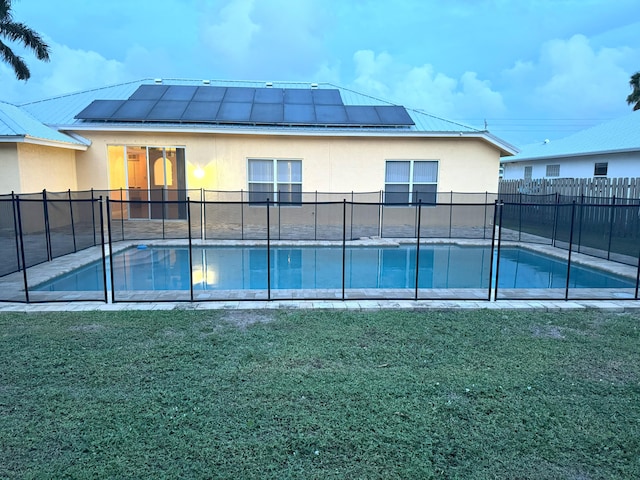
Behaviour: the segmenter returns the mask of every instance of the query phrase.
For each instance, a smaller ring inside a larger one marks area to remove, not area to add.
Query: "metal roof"
[[[502,161],[509,162],[528,161],[542,159],[595,155],[640,151],[640,110],[624,116],[581,131],[558,140],[547,141],[524,147],[520,153]]]
[[[0,142],[18,142],[33,143],[70,148],[78,148],[85,149],[89,143],[76,138],[74,138],[44,124],[20,107],[4,102],[0,102]]]
[[[186,123],[154,123],[140,124],[120,122],[95,122],[76,119],[75,116],[95,100],[127,100],[140,86],[157,84],[170,85],[245,87],[253,87],[339,89],[344,105],[396,105],[389,102],[328,83],[243,81],[166,79],[148,78],[140,80],[73,93],[43,100],[25,103],[20,106],[42,122],[54,128],[72,131],[114,131],[118,130],[223,132],[229,133],[321,135],[394,136],[435,137],[457,137],[462,136],[482,139],[497,147],[503,155],[512,155],[518,151],[515,147],[487,132],[441,118],[415,109],[405,108],[415,124],[409,127],[356,127],[346,128],[326,126],[303,126],[209,125],[203,124],[197,125]]]

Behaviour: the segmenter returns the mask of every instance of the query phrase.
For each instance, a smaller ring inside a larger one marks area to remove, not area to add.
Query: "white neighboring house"
[[[623,178],[640,177],[640,110],[625,116],[590,128],[561,139],[527,146],[517,155],[500,160],[503,168],[502,180],[527,180],[561,178],[592,178],[596,177]]]

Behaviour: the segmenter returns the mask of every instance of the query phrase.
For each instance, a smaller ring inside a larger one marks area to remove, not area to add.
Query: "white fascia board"
[[[46,139],[22,135],[18,136],[4,136],[0,137],[0,142],[5,143],[23,143],[30,144],[75,150],[84,151],[88,150],[88,145],[69,143]]]
[[[284,136],[338,137],[361,137],[422,138],[477,138],[486,141],[499,149],[502,155],[514,155],[519,152],[517,148],[486,132],[430,132],[407,130],[390,131],[390,130],[379,131],[364,128],[359,130],[315,129],[292,128],[286,130],[277,128],[269,129],[248,127],[244,128],[221,128],[209,127],[205,128],[190,126],[180,127],[175,125],[160,127],[158,125],[141,127],[136,125],[121,126],[117,125],[84,125],[72,124],[70,125],[62,125],[54,127],[68,134],[72,131],[79,132],[103,131],[108,132],[129,132],[158,133],[189,133],[239,135]]]

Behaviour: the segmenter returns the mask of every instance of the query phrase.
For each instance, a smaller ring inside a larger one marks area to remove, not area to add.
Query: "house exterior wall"
[[[76,169],[76,151],[67,149],[22,143],[17,145],[17,152],[20,174],[20,193],[31,193],[41,191],[45,189],[51,191],[65,191],[69,189],[74,190],[78,189]]]
[[[315,137],[268,135],[232,135],[185,133],[113,132],[81,132],[93,145],[85,152],[77,152],[78,189],[107,189],[109,185],[107,146],[113,145],[184,147],[186,152],[187,188],[218,190],[247,190],[247,158],[277,159],[293,159],[302,161],[302,190],[330,192],[365,191],[378,191],[385,188],[385,160],[439,160],[438,191],[475,192],[497,192],[498,185],[499,151],[482,140],[466,138],[446,139],[383,137]],[[193,172],[198,168],[204,171],[204,177],[197,179]]]
[[[5,194],[14,191],[19,194],[20,190],[20,171],[18,159],[18,149],[16,143],[0,143],[0,166],[2,170],[2,174],[0,176],[0,194]]]
[[[603,155],[591,155],[563,158],[562,157],[531,161],[504,162],[504,180],[513,180],[524,179],[524,170],[526,166],[532,166],[532,179],[551,178],[546,176],[546,165],[560,165],[560,173],[559,178],[594,178],[594,163],[608,162],[607,178],[640,177],[640,152]]]

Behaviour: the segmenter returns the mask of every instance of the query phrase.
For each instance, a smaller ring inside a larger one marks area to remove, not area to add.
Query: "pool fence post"
[[[343,199],[343,231],[342,254],[342,300],[345,301],[345,273],[346,251],[346,199]]]
[[[379,237],[383,239],[383,234],[384,212],[384,195],[383,190],[380,191],[379,206]]]
[[[111,224],[111,214],[110,199],[107,195],[106,202],[107,220],[108,234],[109,256],[109,262],[111,285],[111,302],[115,304],[115,290],[114,279],[113,256],[112,231]],[[123,232],[123,241],[124,239],[124,230]],[[122,197],[120,202],[122,205]]]
[[[21,261],[20,249],[20,245],[21,239],[19,233],[17,219],[17,215],[16,208],[17,198],[14,191],[11,192],[12,204],[13,218],[15,238],[16,253],[16,257],[17,261],[18,271],[20,271],[21,267],[24,268],[24,266]]]
[[[121,215],[120,217],[121,221],[121,232],[122,240],[124,240],[124,206],[123,189],[121,186],[120,191],[120,207]],[[109,212],[107,212],[107,219],[110,226],[111,218]],[[107,208],[109,205],[109,196],[107,196]],[[130,205],[128,202],[128,212],[130,216]],[[129,198],[129,193],[127,189],[127,201]],[[109,237],[111,240],[111,232],[109,229]]]
[[[493,224],[492,231],[491,253],[490,257],[489,280],[488,296],[487,300],[491,301],[492,292],[493,274],[493,258],[495,246],[496,230],[496,223],[498,207],[498,202],[497,198],[494,202]],[[496,280],[495,284],[497,289],[497,269],[496,272]],[[494,296],[494,302],[496,299]]]
[[[47,253],[48,257],[47,258],[48,261],[52,260],[52,254],[51,241],[49,220],[47,198],[46,189],[43,189],[42,193],[43,207],[44,222],[45,234]]]
[[[607,253],[607,260],[610,260],[611,246],[612,242],[613,226],[615,217],[615,213],[616,197],[614,194],[612,198],[612,203],[610,207],[610,218],[609,235]]]
[[[572,251],[572,246],[573,238],[574,222],[576,202],[574,198],[572,204],[570,228],[568,255],[567,270],[566,279],[565,296],[565,300],[569,300],[568,299],[570,280],[571,259]]]
[[[498,291],[499,271],[500,263],[501,243],[502,231],[503,215],[503,211],[504,203],[500,203],[499,224],[497,237],[498,241],[497,250],[495,283],[494,290],[494,299],[497,300],[498,298]],[[495,240],[495,234],[494,237]]]
[[[30,303],[29,296],[28,284],[27,273],[27,268],[25,256],[24,241],[23,237],[22,222],[20,206],[20,200],[18,195],[16,195],[16,203],[17,219],[18,227],[20,242],[20,250],[22,262],[23,270],[23,278],[25,293],[25,299],[26,303]]]
[[[577,252],[580,253],[581,251],[581,245],[582,227],[584,220],[584,194],[581,194],[580,199],[580,213],[579,217],[578,236],[578,245]]]
[[[553,222],[552,237],[552,245],[556,247],[557,229],[558,229],[559,207],[560,198],[558,192],[556,192],[555,196],[556,198],[554,210]]]
[[[278,240],[282,239],[281,238],[281,194],[280,190],[277,190],[276,197],[277,204],[278,208]]]
[[[194,301],[193,282],[193,273],[192,250],[192,240],[191,217],[191,212],[190,197],[187,197],[187,210],[188,232],[188,243],[189,265],[189,274],[190,296],[190,301],[192,302]],[[204,273],[206,277],[206,272],[204,272]]]
[[[315,194],[314,214],[314,240],[317,240],[317,225],[318,197],[318,192],[316,189]]]
[[[638,300],[638,296],[640,283],[640,252],[639,250],[638,257],[637,269],[636,278],[635,293],[634,297],[637,301]]]
[[[266,203],[267,225],[267,267],[266,265],[267,271],[267,299],[271,301],[271,284],[270,279],[271,281],[270,254],[270,200],[267,196]]]
[[[106,303],[108,303],[108,290],[107,279],[106,256],[105,246],[104,225],[104,216],[102,207],[103,199],[100,195],[98,203],[100,207],[100,224],[101,246],[102,259],[103,279],[104,301]],[[92,199],[92,208],[93,206],[93,197]],[[93,196],[93,190],[92,193]],[[95,227],[94,230],[95,233]]]
[[[167,201],[165,195],[165,189],[163,186],[162,191],[162,202],[161,207],[162,216],[161,214],[162,226],[162,238],[164,241],[165,237],[165,218],[166,214],[165,214],[167,207]],[[151,191],[150,193],[149,199],[150,205],[150,212],[153,212],[153,205],[154,201],[152,200],[151,199]]]
[[[422,199],[418,199],[418,208],[417,229],[416,252],[416,263],[415,286],[415,294],[414,298],[417,302],[418,298],[419,280],[419,271],[420,239],[421,221],[421,217]]]
[[[240,202],[241,210],[241,239],[244,240],[244,207],[245,209],[244,192],[242,188],[240,192],[241,194],[241,204]]]
[[[95,214],[95,209],[94,205],[95,199],[94,194],[94,190],[95,189],[91,188],[91,192],[92,210],[92,215],[93,235],[93,240],[94,238],[93,244],[96,245],[96,235]],[[98,205],[102,206],[101,202],[98,202]]]
[[[73,207],[72,200],[71,191],[72,190],[68,189],[69,207],[70,219],[71,223],[72,235],[73,241],[74,253],[77,252],[77,248],[75,230],[75,226],[73,212]]]

